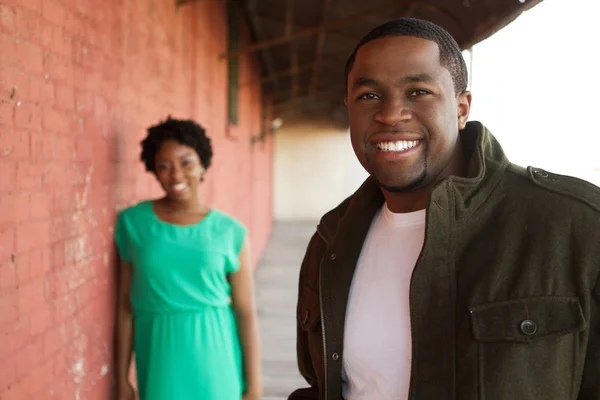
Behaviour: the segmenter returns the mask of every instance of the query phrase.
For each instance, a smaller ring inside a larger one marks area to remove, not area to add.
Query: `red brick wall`
[[[216,154],[203,189],[208,203],[240,218],[250,229],[255,260],[265,246],[271,226],[271,140],[251,145],[250,137],[260,133],[260,94],[256,88],[246,88],[240,95],[240,124],[229,128],[226,115],[227,65],[216,56],[227,48],[224,1],[201,1],[176,8],[173,0],[0,0],[0,396],[1,400],[54,399],[108,400],[113,365],[114,283],[113,225],[116,210],[139,200],[160,195],[157,185],[138,160],[139,144],[147,126],[167,117],[192,117],[205,126],[212,137]],[[258,61],[249,57],[242,62],[241,82],[259,75]]]

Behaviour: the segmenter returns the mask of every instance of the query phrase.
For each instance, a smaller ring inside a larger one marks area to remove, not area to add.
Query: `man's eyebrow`
[[[409,75],[403,77],[398,81],[403,84],[412,83],[435,83],[435,78],[430,74],[426,73],[417,74]],[[358,88],[366,86],[379,86],[380,82],[376,79],[365,77],[358,77],[352,86],[352,89],[356,90]]]
[[[363,77],[358,77],[352,86],[353,89],[356,89],[360,87],[367,86],[378,86],[380,82],[376,80],[371,78]]]
[[[429,74],[425,73],[420,74],[410,75],[403,77],[400,81],[400,82],[405,83],[420,83],[422,82],[427,83],[431,83],[435,82],[435,80],[433,76]]]

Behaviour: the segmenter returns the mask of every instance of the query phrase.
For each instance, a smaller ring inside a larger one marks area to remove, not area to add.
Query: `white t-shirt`
[[[411,333],[409,295],[411,276],[424,242],[426,210],[422,210],[410,213],[396,214],[392,213],[385,204],[374,218],[362,249],[354,275],[351,287],[346,315],[342,369],[343,395],[346,400],[365,400],[408,399],[411,370]]]

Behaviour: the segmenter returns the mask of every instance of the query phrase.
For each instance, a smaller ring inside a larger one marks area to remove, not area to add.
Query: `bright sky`
[[[470,119],[482,121],[497,137],[511,161],[524,166],[531,165],[559,173],[581,177],[600,186],[600,130],[598,122],[600,115],[600,24],[600,0],[544,0],[501,31],[473,48],[473,74],[472,79],[473,105]]]

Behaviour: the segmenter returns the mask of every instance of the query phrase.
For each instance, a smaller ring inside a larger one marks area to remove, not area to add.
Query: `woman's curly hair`
[[[172,140],[184,145],[194,148],[198,154],[201,163],[205,170],[210,166],[213,154],[210,138],[206,136],[205,129],[192,120],[181,120],[173,119],[169,116],[166,121],[147,129],[148,134],[146,138],[141,142],[142,150],[140,158],[145,165],[147,171],[156,173],[155,158],[163,142],[168,140]]]

